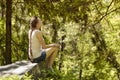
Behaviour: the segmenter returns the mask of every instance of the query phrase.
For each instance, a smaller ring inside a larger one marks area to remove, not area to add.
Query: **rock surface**
[[[41,68],[43,66],[42,63],[37,64],[39,63],[31,63],[30,61],[26,61],[24,60],[22,61],[18,61],[14,63],[8,65],[2,66],[0,66],[0,77],[7,77],[7,76],[15,74],[15,75],[19,75],[21,79],[22,77],[22,76],[26,74],[26,73],[31,74],[35,77],[34,78],[38,79],[36,78],[40,77],[41,73],[40,67]]]

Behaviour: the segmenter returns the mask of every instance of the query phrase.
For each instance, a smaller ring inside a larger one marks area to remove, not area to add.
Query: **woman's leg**
[[[47,65],[47,67],[52,67],[52,65],[55,59],[58,52],[58,48],[56,47],[50,47],[52,48],[45,49],[46,53]]]
[[[48,61],[48,67],[52,67],[53,62],[54,62],[58,52],[58,48],[56,48],[56,50],[49,56]]]

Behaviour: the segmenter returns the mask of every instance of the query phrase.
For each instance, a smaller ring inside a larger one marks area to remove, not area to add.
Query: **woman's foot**
[[[52,67],[48,67],[47,70],[52,73],[55,73],[54,69]]]
[[[45,76],[48,77],[55,76],[56,75],[55,72],[52,67],[47,67],[46,72],[47,75]]]

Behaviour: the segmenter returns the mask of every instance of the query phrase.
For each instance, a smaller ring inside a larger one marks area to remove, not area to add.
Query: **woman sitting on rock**
[[[47,60],[47,68],[52,69],[52,65],[55,59],[59,49],[60,45],[58,44],[54,44],[56,43],[52,44],[46,45],[48,44],[46,44],[42,35],[41,28],[42,23],[40,19],[37,17],[32,17],[30,21],[30,29],[28,35],[29,33],[29,58],[30,58],[32,62],[38,63],[42,61]]]

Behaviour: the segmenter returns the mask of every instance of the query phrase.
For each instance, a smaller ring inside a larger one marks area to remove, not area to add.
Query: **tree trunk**
[[[115,54],[117,54],[115,52],[107,47],[106,44],[105,40],[102,35],[103,34],[101,30],[100,32],[100,28],[98,31],[96,28],[101,26],[93,26],[92,28],[94,29],[91,31],[94,36],[94,37],[91,38],[93,43],[97,48],[97,50],[99,54],[99,56],[97,57],[99,57],[97,61],[96,59],[95,64],[95,65],[99,65],[97,64],[96,63],[98,63],[98,60],[100,61],[100,59],[104,59],[109,62],[111,66],[115,68],[117,72],[116,75],[117,73],[118,80],[120,80],[120,64],[117,62]]]
[[[5,64],[9,64],[12,63],[11,58],[11,24],[12,10],[12,0],[6,0],[6,47],[5,60]]]
[[[1,12],[1,17],[3,20],[4,16],[4,11],[5,7],[4,2],[5,1],[1,0],[1,9],[2,7]]]
[[[55,19],[54,21],[53,19],[53,23],[52,27],[53,31],[52,42],[55,42],[53,43],[57,42],[57,38],[58,34],[57,36],[58,25],[55,24],[57,24]]]

